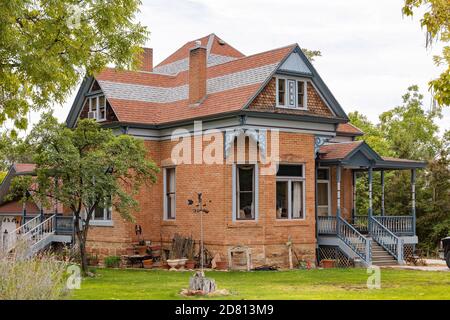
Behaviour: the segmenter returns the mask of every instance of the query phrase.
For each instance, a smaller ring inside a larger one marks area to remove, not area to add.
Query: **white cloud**
[[[186,42],[213,32],[247,55],[297,42],[303,47],[322,50],[323,55],[314,63],[317,69],[338,100],[347,112],[358,110],[368,115],[371,120],[376,121],[379,114],[401,103],[401,98],[410,84],[417,84],[426,95],[425,104],[430,102],[427,83],[439,74],[439,70],[433,65],[432,58],[433,53],[439,52],[439,46],[432,51],[424,49],[424,32],[420,28],[419,19],[402,17],[401,10],[403,0],[364,1],[358,0],[320,0],[316,1],[302,0],[275,1],[271,0],[192,0],[188,1],[176,0],[144,1],[137,19],[150,28],[151,35],[147,45],[154,48],[154,58],[156,64]],[[59,117],[65,120],[73,98],[62,108],[56,108]],[[442,127],[450,128],[450,111],[445,111],[445,117],[440,123]]]

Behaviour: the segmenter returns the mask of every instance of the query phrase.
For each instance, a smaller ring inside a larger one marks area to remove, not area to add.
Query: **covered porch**
[[[418,161],[381,157],[363,141],[352,141],[350,142],[329,144],[321,146],[318,152],[316,178],[316,214],[318,242],[328,244],[343,242],[343,246],[352,251],[360,258],[370,264],[375,257],[371,252],[383,249],[399,263],[403,262],[405,245],[414,246],[417,242],[416,227],[415,188],[416,170],[425,167],[426,163]],[[403,215],[393,212],[386,212],[385,199],[385,172],[392,170],[410,170],[410,187],[411,195],[409,215]],[[362,172],[367,173],[368,207],[367,212],[358,212],[356,208],[357,196],[357,175]],[[374,211],[373,198],[374,172],[380,171],[380,181],[375,182],[380,184],[381,194],[380,206],[378,210]]]

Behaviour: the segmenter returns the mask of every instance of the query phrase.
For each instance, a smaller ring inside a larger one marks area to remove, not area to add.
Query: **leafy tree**
[[[436,41],[441,41],[448,44],[450,40],[450,2],[447,0],[406,0],[402,10],[404,15],[409,16],[413,16],[415,10],[420,7],[426,7],[426,11],[421,20],[421,26],[426,29],[426,46],[429,47]],[[441,56],[434,56],[434,62],[438,65],[442,65],[445,69],[438,78],[429,82],[430,88],[434,94],[434,97],[437,103],[442,106],[450,106],[450,46],[445,44]]]
[[[301,48],[302,51],[311,62],[315,60],[315,57],[319,57],[322,56],[322,55],[321,51],[317,50],[310,50],[305,48]]]
[[[48,206],[51,199],[56,200],[71,211],[75,218],[75,233],[80,252],[82,263],[82,270],[87,273],[86,244],[90,221],[95,208],[113,208],[124,220],[135,221],[131,211],[138,209],[138,204],[134,197],[143,185],[155,182],[158,169],[154,163],[147,156],[147,151],[142,141],[128,135],[115,136],[112,131],[103,129],[93,120],[80,120],[75,129],[70,129],[61,124],[50,114],[44,114],[41,120],[33,129],[25,140],[33,157],[33,161],[36,165],[36,177],[19,177],[14,179],[13,188],[17,194],[25,194],[25,190],[34,198],[42,202],[44,206]]]
[[[0,171],[0,184],[1,184],[3,180],[7,173],[8,172],[2,171]]]
[[[54,103],[63,103],[82,77],[101,70],[108,64],[112,63],[119,67],[137,66],[140,47],[147,35],[146,28],[132,21],[140,3],[140,0],[119,0],[111,1],[91,0],[87,1],[71,0],[0,0],[0,125],[8,119],[12,119],[16,128],[24,129],[27,125],[26,113],[31,109],[40,110]]]

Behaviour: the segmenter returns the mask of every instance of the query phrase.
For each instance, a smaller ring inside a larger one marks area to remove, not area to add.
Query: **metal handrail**
[[[1,242],[2,248],[4,248],[6,252],[8,252],[12,250],[15,246],[17,241],[18,236],[22,236],[26,234],[31,230],[35,228],[39,223],[37,222],[40,222],[40,216],[38,215],[24,224],[17,228],[13,231],[7,235],[1,235]]]
[[[370,229],[370,233],[373,239],[379,244],[387,251],[396,258],[399,263],[403,263],[403,240],[396,235],[376,219],[373,217],[371,217]]]
[[[31,249],[33,250],[34,247],[42,241],[46,239],[48,236],[54,234],[56,229],[56,215],[52,215],[52,216],[48,218],[41,223],[32,230],[29,233],[31,237],[32,241]]]
[[[345,243],[360,257],[368,264],[371,264],[371,240],[365,237],[357,230],[350,224],[344,219],[338,216],[337,223],[337,236]]]

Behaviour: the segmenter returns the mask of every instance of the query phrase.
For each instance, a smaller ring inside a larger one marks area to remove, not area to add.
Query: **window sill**
[[[167,220],[162,220],[161,225],[162,226],[177,226],[177,221],[174,219],[169,220],[169,219]]]
[[[254,220],[238,220],[228,223],[227,226],[229,228],[262,228],[262,226],[258,221]]]
[[[292,219],[276,219],[274,222],[273,226],[276,227],[296,226],[309,226],[310,224],[311,223],[305,220],[307,219],[300,219],[296,220]]]
[[[282,109],[295,110],[308,111],[308,108],[306,107],[293,107],[278,105],[277,105],[274,107]]]
[[[90,226],[109,227],[113,227],[114,225],[113,221],[112,220],[106,221],[100,221],[90,220],[89,224]]]

